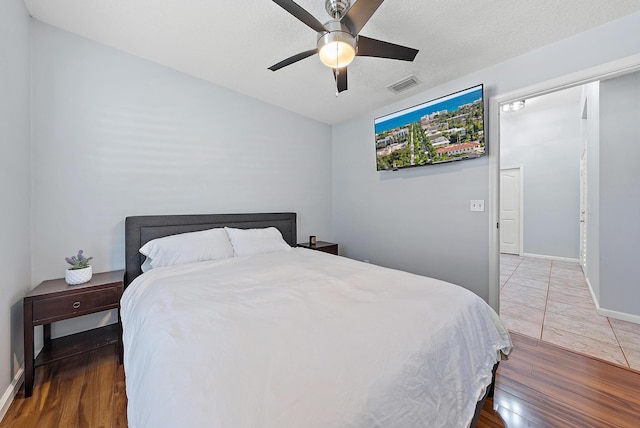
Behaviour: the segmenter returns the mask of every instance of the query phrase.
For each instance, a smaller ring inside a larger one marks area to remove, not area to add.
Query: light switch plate
[[[474,212],[484,212],[484,200],[471,200],[470,203],[470,211]]]

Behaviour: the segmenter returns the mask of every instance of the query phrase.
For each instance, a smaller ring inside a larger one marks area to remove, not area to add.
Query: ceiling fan
[[[270,67],[269,70],[275,71],[318,53],[322,63],[332,69],[337,88],[337,94],[347,89],[347,67],[356,56],[364,56],[385,58],[408,61],[413,61],[419,50],[359,35],[359,33],[384,0],[357,0],[351,7],[351,0],[325,0],[325,8],[332,18],[323,24],[307,11],[292,0],[272,0],[295,17],[318,33],[317,47],[294,55]]]

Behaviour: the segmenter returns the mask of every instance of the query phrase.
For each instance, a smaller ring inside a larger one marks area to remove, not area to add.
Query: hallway
[[[570,262],[505,254],[501,254],[500,297],[500,315],[508,329],[549,343],[640,371],[640,325],[602,316],[597,313],[580,265],[576,262]]]

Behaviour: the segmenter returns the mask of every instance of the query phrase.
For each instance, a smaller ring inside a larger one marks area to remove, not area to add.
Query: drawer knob
[[[80,307],[81,303],[78,301],[77,301],[72,304],[74,305],[72,305],[74,309],[78,309]]]

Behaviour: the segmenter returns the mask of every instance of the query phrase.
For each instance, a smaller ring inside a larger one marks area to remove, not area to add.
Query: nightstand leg
[[[51,340],[51,324],[44,324],[43,327],[43,346],[45,346],[45,347],[49,345]]]
[[[30,303],[24,305],[23,313],[24,323],[24,349],[25,371],[25,399],[32,395],[34,380],[35,369],[34,364],[34,328],[32,322],[32,306]]]

